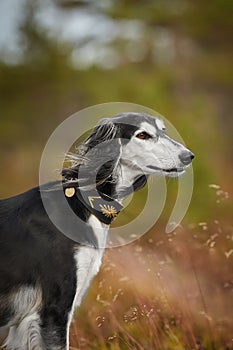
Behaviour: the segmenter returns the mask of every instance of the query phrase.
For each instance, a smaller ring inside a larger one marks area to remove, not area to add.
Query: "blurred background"
[[[193,197],[187,214],[181,226],[171,234],[165,235],[164,230],[166,219],[174,204],[177,182],[172,180],[168,182],[168,201],[160,220],[142,239],[129,246],[106,251],[104,263],[72,325],[71,334],[71,349],[233,349],[233,276],[232,161],[233,101],[232,97],[233,77],[233,4],[231,0],[200,1],[196,0],[34,0],[0,0],[0,143],[1,171],[0,196],[6,197],[23,191],[38,184],[38,168],[43,147],[52,132],[64,119],[81,109],[99,103],[119,101],[131,102],[147,106],[161,113],[174,125],[196,157],[193,164],[195,180]]]

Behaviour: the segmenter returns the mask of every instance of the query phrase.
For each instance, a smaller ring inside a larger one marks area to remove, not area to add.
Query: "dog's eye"
[[[135,136],[137,137],[137,138],[145,140],[146,139],[148,139],[152,137],[146,132],[141,132]]]

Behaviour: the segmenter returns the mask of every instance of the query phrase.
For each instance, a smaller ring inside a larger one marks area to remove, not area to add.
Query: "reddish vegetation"
[[[152,230],[139,241],[127,246],[106,251],[102,268],[100,273],[93,283],[88,295],[77,314],[71,329],[71,349],[157,349],[232,349],[232,331],[233,327],[232,310],[232,300],[233,278],[232,270],[233,252],[230,248],[233,237],[232,231],[222,228],[217,220],[211,224],[200,223],[188,229],[178,228],[175,233],[167,235],[163,233]]]

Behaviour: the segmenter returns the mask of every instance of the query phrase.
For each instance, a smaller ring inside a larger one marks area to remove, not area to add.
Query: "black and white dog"
[[[69,348],[69,327],[74,309],[79,305],[92,279],[99,270],[110,224],[122,207],[121,200],[130,193],[144,186],[150,174],[178,177],[190,163],[194,155],[182,145],[167,136],[162,120],[140,113],[124,113],[111,118],[102,120],[93,130],[90,135],[79,147],[76,155],[71,156],[73,162],[71,166],[63,169],[63,181],[60,185],[71,210],[82,220],[73,233],[78,238],[74,240],[67,237],[52,223],[41,199],[41,187],[36,187],[24,193],[0,202],[0,335],[6,333],[4,344],[8,350],[63,350]],[[57,182],[45,185],[47,199],[55,206],[61,220],[65,221],[64,214],[59,208],[57,193],[59,192]]]

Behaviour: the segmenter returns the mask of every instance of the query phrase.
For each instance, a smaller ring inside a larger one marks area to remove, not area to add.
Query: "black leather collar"
[[[111,197],[103,193],[96,190],[97,189],[89,190],[83,190],[79,187],[71,187],[67,188],[64,188],[65,197],[69,198],[69,202],[72,208],[73,202],[78,199],[86,208],[102,222],[106,224],[110,225],[117,216],[123,207],[118,201]]]

